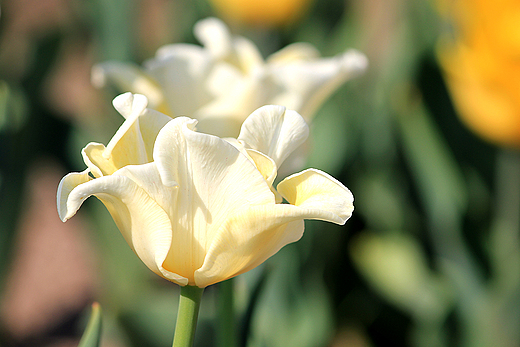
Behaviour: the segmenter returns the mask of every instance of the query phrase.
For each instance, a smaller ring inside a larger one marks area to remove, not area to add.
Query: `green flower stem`
[[[234,305],[234,279],[230,279],[223,282],[219,283],[218,288],[217,317],[218,315],[217,326],[217,347],[235,347],[237,344],[237,337],[235,324]]]
[[[181,289],[178,313],[173,343],[173,347],[189,347],[193,346],[195,331],[197,323],[200,303],[204,289],[194,286],[183,286]]]

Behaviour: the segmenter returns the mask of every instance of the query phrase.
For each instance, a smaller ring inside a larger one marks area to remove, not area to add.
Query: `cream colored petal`
[[[147,99],[143,95],[126,93],[115,98],[113,103],[115,107],[126,119],[107,146],[96,143],[91,143],[82,150],[83,159],[94,175],[96,177],[113,174],[117,170],[127,165],[144,164],[152,160],[154,142],[156,137],[160,130],[171,118],[157,111],[146,109]]]
[[[350,217],[353,209],[353,198],[351,193],[339,182],[325,173],[311,169],[288,178],[278,185],[284,193],[295,205],[282,204],[254,206],[247,206],[237,213],[230,215],[228,220],[222,226],[215,237],[203,265],[195,274],[195,281],[197,286],[202,287],[227,279],[250,270],[263,262],[287,244],[298,240],[302,235],[304,228],[303,219],[317,219],[342,224]]]
[[[115,97],[112,103],[115,109],[126,119],[137,119],[144,111],[148,105],[148,101],[147,97],[141,94],[134,94],[130,92],[126,92]]]
[[[172,215],[177,208],[176,203],[177,203],[178,183],[171,186],[166,186],[161,183],[161,178],[155,162],[150,163],[141,165],[129,165],[119,170],[114,174],[128,177],[147,193],[146,194],[158,204],[168,215]]]
[[[266,181],[275,197],[275,202],[280,204],[283,200],[282,196],[279,194],[273,186],[273,183],[277,175],[277,169],[276,165],[273,160],[264,154],[255,150],[247,149],[246,152],[249,158],[251,159]]]
[[[250,148],[261,152],[272,158],[279,168],[283,162],[287,157],[291,153],[307,139],[309,132],[308,126],[300,115],[296,112],[291,110],[287,110],[282,106],[269,105],[261,107],[252,113],[243,123],[238,139],[244,141]]]
[[[82,172],[76,172],[70,173],[63,177],[59,184],[57,192],[57,206],[58,212],[60,219],[64,222],[66,221],[74,215],[76,211],[71,211],[68,209],[67,202],[71,191],[78,186],[91,180],[89,176],[90,169],[87,169]]]
[[[108,61],[96,65],[92,68],[91,75],[91,81],[94,86],[99,88],[103,87],[108,83],[114,83],[118,89],[122,91],[132,91],[130,92],[146,95],[152,108],[156,109],[160,109],[164,102],[164,96],[158,83],[138,66],[134,64],[117,62],[118,61]]]
[[[206,86],[209,92],[216,98],[221,98],[234,92],[239,86],[243,81],[245,77],[239,69],[239,68],[231,64],[220,62],[214,65],[214,67],[208,74],[206,82]]]
[[[194,27],[194,35],[205,47],[215,59],[224,59],[229,55],[232,50],[232,38],[228,28],[222,21],[214,17],[210,17],[197,22]]]
[[[85,147],[83,148],[81,153],[85,163],[92,173],[94,177],[98,178],[103,176],[110,175],[119,169],[113,161],[112,157],[106,158],[102,155],[105,151],[106,147],[102,144],[98,143],[90,143]]]
[[[246,207],[229,218],[221,227],[213,241],[202,267],[195,272],[195,282],[197,286],[204,287],[227,279],[250,270],[262,263],[277,252],[284,246],[300,239],[303,234],[304,228],[303,217],[299,209],[289,205],[267,205]]]
[[[178,117],[167,124],[158,135],[154,151],[154,159],[163,183],[167,186],[178,183],[177,208],[170,216],[174,224],[172,246],[163,267],[190,279],[189,284],[194,284],[193,273],[200,267],[218,229],[236,211],[251,204],[274,204],[274,197],[262,176],[251,161],[232,145],[215,136],[194,132],[195,121],[185,117]]]
[[[128,177],[116,174],[92,180],[78,186],[72,190],[67,199],[67,217],[73,215],[79,208],[85,199],[92,195],[101,200],[108,210],[122,234],[130,246],[147,267],[159,275],[181,285],[187,285],[187,279],[175,273],[165,270],[162,265],[171,245],[172,233],[171,224],[167,214],[142,188]],[[154,175],[152,170],[149,175]]]
[[[262,68],[265,64],[264,60],[261,54],[255,44],[251,41],[243,37],[236,37],[233,41],[233,47],[237,62],[244,74],[251,74],[254,70],[258,68]]]
[[[213,134],[222,137],[237,137],[239,133],[242,124],[251,111],[266,104],[277,92],[277,88],[266,76],[261,69],[256,69],[254,72],[237,81],[233,81],[233,88],[228,90],[226,94],[216,95],[214,99],[203,107],[197,110],[193,116],[199,120],[199,129],[203,132]],[[227,81],[221,81],[224,85]]]
[[[277,62],[269,65],[271,77],[275,80],[278,85],[283,86],[284,91],[271,101],[272,103],[279,104],[298,111],[308,120],[322,103],[340,86],[345,82],[350,79],[357,76],[365,70],[368,64],[365,56],[361,53],[354,50],[350,50],[340,55],[330,58],[325,58],[312,61],[297,61],[290,63],[283,63]]]
[[[274,53],[267,58],[267,63],[272,64],[278,64],[283,63],[283,64],[300,61],[317,60],[320,56],[320,52],[312,45],[308,43],[302,42],[298,42],[289,45]]]
[[[283,199],[281,195],[273,188],[273,183],[277,175],[277,170],[276,165],[273,160],[264,154],[255,150],[251,149],[246,149],[242,141],[232,138],[225,138],[224,140],[231,144],[236,148],[243,154],[248,157],[251,162],[253,162],[266,181],[275,197],[275,203],[281,203]]]
[[[268,204],[259,206],[247,206],[237,213],[230,215],[228,220],[221,227],[213,241],[202,267],[195,272],[195,281],[197,286],[204,287],[227,279],[250,270],[262,263],[277,252],[284,246],[300,239],[304,230],[304,219],[316,219],[337,222],[337,218],[316,208],[303,208],[286,204]]]
[[[113,99],[113,104],[117,111],[126,118],[125,122],[122,124],[110,141],[102,154],[103,158],[112,160],[118,168],[131,164],[139,164],[148,162],[150,158],[147,158],[145,145],[141,136],[140,132],[138,119],[145,110],[148,102],[144,95],[128,93],[124,93]]]
[[[213,66],[213,59],[209,53],[200,46],[185,44],[174,44],[161,47],[158,51],[155,58],[145,62],[145,69],[161,86],[169,108],[172,112],[171,116],[193,115],[195,111],[210,101],[212,97],[205,84],[208,75]]]
[[[253,161],[256,167],[270,186],[272,185],[276,177],[277,173],[277,168],[275,163],[273,159],[262,153],[258,151],[251,149],[246,149],[247,154]]]
[[[278,184],[277,189],[280,194],[291,204],[308,211],[314,214],[317,218],[343,225],[351,216],[354,208],[353,203],[354,198],[351,192],[340,182],[326,173],[315,169],[308,169],[288,177]]]

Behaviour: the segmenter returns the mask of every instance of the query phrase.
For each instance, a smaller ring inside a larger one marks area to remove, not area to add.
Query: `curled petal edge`
[[[303,209],[311,213],[316,213],[310,211],[321,211],[320,214],[327,220],[342,225],[350,218],[354,209],[353,203],[354,198],[350,190],[332,176],[322,171],[315,169],[308,169],[298,173],[294,174],[286,178],[278,184],[277,189],[280,194],[291,204]]]
[[[67,193],[71,185],[67,184],[65,189],[59,189],[59,204],[62,199],[66,198],[66,209],[59,215],[65,214],[61,220],[65,221],[74,215],[86,199],[93,195],[103,202],[127,242],[132,249],[148,268],[160,276],[182,286],[188,285],[188,279],[164,269],[162,265],[170,248],[172,236],[171,222],[167,214],[147,193],[128,177],[115,174],[114,175],[101,177],[78,185]],[[76,177],[71,176],[67,181],[74,179],[80,182],[81,176]],[[66,179],[69,174],[62,181]]]

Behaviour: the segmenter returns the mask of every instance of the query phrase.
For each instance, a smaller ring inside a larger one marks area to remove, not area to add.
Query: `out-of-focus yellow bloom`
[[[482,0],[456,0],[440,2],[441,13],[453,23],[454,37],[444,37],[439,43],[439,58],[446,75],[448,85],[456,107],[464,122],[474,131],[487,140],[500,145],[520,147],[520,2],[511,0],[488,1]]]
[[[150,102],[150,107],[171,116],[189,115],[199,120],[198,129],[203,132],[223,137],[236,137],[246,116],[263,105],[276,104],[295,110],[308,120],[328,97],[346,81],[364,71],[367,65],[366,57],[354,49],[330,58],[320,58],[319,52],[310,44],[296,43],[288,46],[264,60],[255,45],[244,37],[232,36],[225,24],[216,18],[208,18],[197,23],[193,31],[203,46],[188,44],[174,44],[161,47],[154,58],[146,62],[143,68],[136,65],[114,61],[102,63],[93,68],[92,81],[98,87],[110,82],[122,90],[146,95]]]
[[[285,26],[298,20],[304,15],[312,1],[310,0],[250,0],[246,1],[242,0],[209,0],[222,15],[231,21],[251,25],[257,25],[270,27],[273,26]]]
[[[345,186],[327,174],[315,169],[308,169],[284,179],[274,188],[277,169],[292,151],[308,137],[308,127],[300,115],[281,106],[265,106],[252,113],[243,123],[238,139],[224,139],[195,131],[196,120],[185,117],[171,118],[158,112],[146,108],[147,100],[145,96],[126,93],[114,99],[114,106],[126,119],[107,146],[95,143],[88,144],[81,152],[88,169],[79,173],[70,173],[63,178],[58,189],[58,209],[61,220],[65,221],[73,216],[87,197],[94,195],[104,203],[128,243],[143,262],[155,273],[177,284],[205,287],[245,272],[259,265],[287,244],[297,240],[303,235],[304,219],[315,219],[344,224],[353,211],[353,196]],[[282,197],[288,202],[282,204]]]

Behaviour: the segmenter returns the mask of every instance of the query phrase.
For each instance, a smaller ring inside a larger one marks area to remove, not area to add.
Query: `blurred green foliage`
[[[308,15],[298,23],[283,29],[233,28],[235,32],[251,37],[266,56],[291,42],[304,41],[315,44],[324,55],[334,55],[352,46],[366,53],[371,63],[366,74],[342,87],[319,111],[311,126],[312,148],[307,165],[332,173],[351,189],[356,199],[354,217],[343,227],[317,222],[308,223],[302,240],[283,249],[265,264],[235,280],[235,306],[240,345],[253,347],[304,346],[518,346],[520,342],[518,323],[520,316],[520,159],[517,153],[491,147],[467,131],[458,120],[435,59],[434,48],[441,26],[430,1],[357,1],[317,0]],[[95,121],[83,122],[62,116],[47,98],[45,81],[67,41],[88,42],[93,48],[93,63],[109,59],[142,62],[150,51],[143,48],[150,37],[141,38],[138,6],[148,6],[148,1],[93,0],[69,2],[73,18],[64,26],[57,26],[30,37],[24,72],[19,74],[5,54],[0,57],[0,284],[3,288],[12,258],[28,168],[40,158],[52,158],[69,170],[82,170],[78,151],[90,140],[105,142],[121,121],[108,104],[116,91],[99,91],[108,106]],[[92,198],[80,212],[88,216],[100,261],[101,289],[96,294],[104,309],[104,338],[126,346],[165,346],[171,343],[177,307],[178,287],[157,278],[141,264],[126,244],[103,206]],[[157,2],[167,11],[168,25],[165,36],[153,42],[194,42],[191,30],[196,20],[215,14],[206,2],[178,0],[171,3]],[[217,284],[205,291],[195,345],[214,346]],[[14,341],[4,329],[0,329],[0,345],[24,345],[25,341]],[[7,43],[8,25],[0,26],[1,44]],[[12,5],[2,9],[2,20],[9,23]]]

